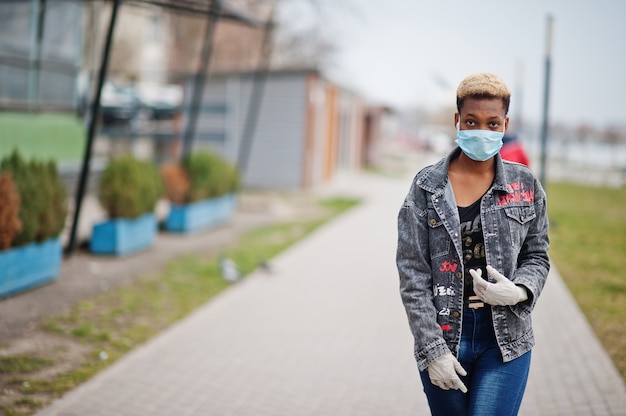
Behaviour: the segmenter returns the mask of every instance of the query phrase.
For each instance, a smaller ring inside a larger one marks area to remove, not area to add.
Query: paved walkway
[[[398,280],[395,265],[396,214],[411,180],[361,176],[342,178],[335,189],[345,187],[366,198],[365,203],[320,230],[274,259],[272,274],[253,274],[149,342],[135,350],[89,381],[40,412],[39,416],[100,416],[271,415],[427,415],[428,411],[412,354],[412,340],[398,291]],[[621,379],[564,286],[558,274],[553,271],[534,315],[537,340],[528,388],[522,407],[521,415],[626,415],[626,390]]]

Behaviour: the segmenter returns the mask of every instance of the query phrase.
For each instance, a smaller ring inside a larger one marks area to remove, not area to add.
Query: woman
[[[518,412],[527,381],[534,338],[530,316],[546,280],[550,265],[547,252],[549,244],[545,194],[539,182],[527,167],[501,160],[499,152],[508,123],[509,89],[498,76],[486,72],[469,76],[460,83],[457,92],[457,112],[454,116],[458,147],[445,158],[418,173],[399,213],[397,259],[401,294],[415,342],[415,356],[432,415],[514,415]]]

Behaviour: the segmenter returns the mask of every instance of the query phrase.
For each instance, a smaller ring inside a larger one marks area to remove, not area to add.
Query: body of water
[[[598,185],[621,186],[626,184],[626,143],[611,143],[588,141],[564,141],[548,140],[546,163],[548,180],[567,180]],[[539,140],[525,140],[523,143],[533,162],[532,169],[539,171],[541,146]]]

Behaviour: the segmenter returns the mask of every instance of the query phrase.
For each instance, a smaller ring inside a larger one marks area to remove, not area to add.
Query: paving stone
[[[93,378],[40,412],[38,416],[83,415],[167,416],[176,415],[236,415],[240,416],[309,415],[424,415],[429,413],[412,353],[412,339],[398,292],[398,280],[395,265],[396,215],[411,180],[362,175],[342,177],[329,192],[351,192],[366,199],[362,205],[320,229],[273,260],[274,274],[252,274],[149,342],[139,347]],[[551,415],[626,415],[626,392],[623,382],[554,268],[533,316],[537,339],[528,386],[520,414],[524,416]]]

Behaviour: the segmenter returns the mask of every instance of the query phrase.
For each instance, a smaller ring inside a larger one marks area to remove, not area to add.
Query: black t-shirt
[[[463,253],[464,279],[464,299],[466,302],[468,297],[474,295],[472,278],[468,270],[481,268],[483,278],[487,278],[484,242],[484,238],[481,221],[480,212],[480,203],[481,199],[479,199],[468,207],[458,207],[460,219],[460,227]]]

